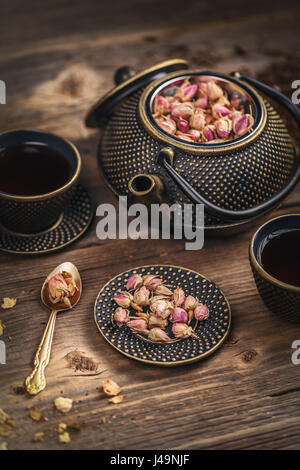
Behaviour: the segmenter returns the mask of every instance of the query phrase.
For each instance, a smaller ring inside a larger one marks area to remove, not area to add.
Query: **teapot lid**
[[[188,65],[187,61],[180,59],[171,59],[159,63],[138,73],[133,75],[133,72],[128,68],[119,69],[115,76],[115,80],[119,84],[108,92],[96,102],[88,112],[85,121],[87,127],[96,128],[104,124],[116,106],[124,99],[137,90],[147,85],[151,82],[168,74],[175,71],[186,69]],[[122,70],[126,70],[129,77],[124,81],[122,81]]]

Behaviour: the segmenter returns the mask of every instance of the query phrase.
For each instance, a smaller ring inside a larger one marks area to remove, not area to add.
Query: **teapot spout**
[[[167,197],[164,184],[160,176],[153,174],[137,174],[129,181],[128,186],[130,198],[130,203],[142,203],[148,207],[152,204],[160,204],[167,201]]]

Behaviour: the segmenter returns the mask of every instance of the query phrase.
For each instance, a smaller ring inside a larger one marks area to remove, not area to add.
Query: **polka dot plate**
[[[161,366],[177,366],[192,363],[207,357],[218,349],[226,339],[230,328],[231,320],[231,309],[228,301],[216,284],[195,271],[180,267],[165,265],[152,265],[131,269],[111,279],[100,291],[95,302],[94,314],[96,324],[100,332],[109,344],[121,353],[130,358],[149,364]],[[198,298],[200,302],[208,306],[210,313],[208,318],[194,327],[197,338],[191,337],[183,339],[178,339],[173,342],[163,343],[154,343],[149,341],[141,335],[135,333],[125,326],[119,327],[112,324],[111,317],[117,306],[112,297],[117,291],[124,290],[128,278],[134,274],[139,274],[143,276],[147,274],[154,274],[164,279],[164,283],[172,290],[179,286],[187,293]]]
[[[75,241],[86,231],[91,222],[93,215],[92,205],[88,194],[82,186],[78,185],[74,192],[71,200],[55,225],[49,229],[38,234],[28,235],[17,234],[6,230],[0,226],[0,251],[17,254],[28,255],[49,253],[63,248]]]

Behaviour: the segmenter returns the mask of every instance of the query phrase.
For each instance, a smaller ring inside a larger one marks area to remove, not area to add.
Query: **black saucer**
[[[100,332],[109,344],[125,356],[147,364],[162,366],[175,366],[189,364],[205,358],[215,352],[224,342],[229,332],[231,323],[231,313],[230,304],[223,293],[214,282],[209,280],[199,273],[182,267],[167,265],[152,265],[133,268],[114,277],[101,289],[95,301],[94,316],[96,324]],[[143,276],[147,274],[153,274],[166,280],[170,288],[174,289],[179,285],[187,292],[196,297],[208,306],[210,313],[208,319],[201,322],[194,328],[198,338],[188,338],[166,343],[152,343],[133,332],[125,326],[120,328],[112,324],[111,316],[116,306],[112,296],[118,291],[123,290],[129,277],[135,274]]]
[[[93,208],[88,194],[82,186],[78,185],[71,200],[55,225],[44,231],[38,234],[28,235],[19,234],[9,231],[0,226],[0,251],[17,254],[28,255],[47,253],[61,249],[78,239],[87,229],[93,217]]]

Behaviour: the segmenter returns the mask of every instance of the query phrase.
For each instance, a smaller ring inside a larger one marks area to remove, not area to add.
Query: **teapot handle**
[[[300,157],[299,152],[296,152],[296,156],[294,164],[294,171],[287,185],[280,191],[269,199],[254,207],[243,210],[230,210],[219,207],[209,201],[189,184],[172,166],[175,153],[171,147],[165,147],[160,150],[158,157],[158,162],[162,165],[169,175],[187,197],[195,204],[204,204],[207,212],[213,216],[232,221],[250,219],[260,215],[269,210],[283,199],[290,193],[297,183],[300,177]],[[255,87],[287,108],[293,116],[300,130],[300,111],[297,106],[293,104],[291,100],[282,93],[269,86],[247,76],[241,75],[237,72],[231,74]]]
[[[244,81],[256,88],[276,101],[278,101],[281,105],[285,106],[288,110],[293,116],[300,129],[300,109],[285,95],[279,91],[270,86],[259,81],[258,80],[245,75],[243,75],[238,72],[232,72],[230,75],[236,78]]]

